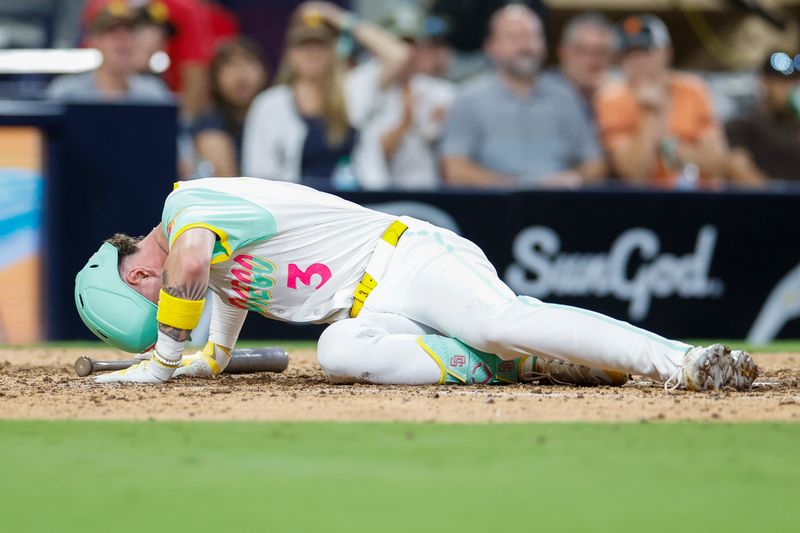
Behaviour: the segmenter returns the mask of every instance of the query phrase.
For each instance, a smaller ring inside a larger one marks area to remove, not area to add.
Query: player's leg
[[[399,315],[384,313],[371,313],[367,311],[354,318],[336,322],[325,330],[319,340],[317,354],[320,365],[330,381],[336,383],[411,384],[417,385],[450,383],[481,384],[516,383],[521,372],[534,379],[538,370],[536,357],[503,362],[495,355],[479,352],[453,339],[440,335],[433,330]],[[453,356],[437,355],[444,352]]]
[[[415,384],[437,384],[441,378],[441,372],[437,364],[417,343],[418,338],[431,332],[432,330],[399,315],[362,313],[358,318],[347,319],[331,324],[322,334],[318,342],[317,353],[318,360],[324,372],[333,383]]]
[[[685,355],[691,346],[664,338],[624,322],[582,309],[544,303],[532,298],[518,297],[498,277],[483,253],[472,243],[448,231],[426,225],[411,228],[401,241],[389,272],[366,301],[365,310],[401,314],[460,340],[475,348],[509,359],[523,355],[544,355],[591,367],[644,375],[666,381],[681,369]]]

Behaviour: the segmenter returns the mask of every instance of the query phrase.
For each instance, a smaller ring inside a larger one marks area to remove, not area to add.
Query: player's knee
[[[319,339],[317,347],[317,356],[318,362],[323,371],[330,381],[334,383],[351,383],[353,379],[347,365],[348,343],[347,339],[351,337],[349,333],[349,326],[346,321],[342,321],[333,324],[324,330]]]
[[[318,341],[317,348],[317,359],[324,372],[326,372],[335,365],[337,348],[341,344],[336,340],[339,336],[336,332],[338,323],[334,323],[323,331]]]

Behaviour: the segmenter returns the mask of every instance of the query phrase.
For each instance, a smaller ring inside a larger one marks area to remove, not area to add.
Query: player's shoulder
[[[268,195],[274,191],[273,182],[257,178],[241,177],[226,177],[222,178],[213,177],[207,178],[176,182],[172,191],[165,200],[165,211],[175,211],[187,208],[200,208],[207,211],[212,205],[214,210],[220,207],[240,206],[252,203],[255,197]]]

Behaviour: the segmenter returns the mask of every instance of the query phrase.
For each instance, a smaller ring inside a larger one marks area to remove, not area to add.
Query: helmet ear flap
[[[118,272],[118,251],[112,244],[104,243],[76,276],[75,289],[75,302],[79,315],[88,328],[99,338],[115,347],[127,352],[140,353],[156,342],[157,334],[157,306],[138,293],[121,279]]]

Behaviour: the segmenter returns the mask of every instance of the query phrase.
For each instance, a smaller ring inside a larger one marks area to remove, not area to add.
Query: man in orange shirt
[[[669,188],[691,188],[711,186],[722,173],[727,146],[720,127],[713,115],[705,83],[696,77],[671,71],[672,50],[669,32],[661,20],[651,14],[626,18],[619,26],[619,46],[625,79],[602,89],[595,102],[599,130],[615,173],[626,182]]]

